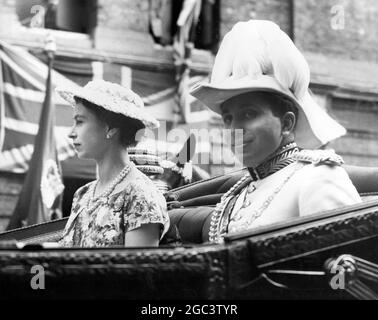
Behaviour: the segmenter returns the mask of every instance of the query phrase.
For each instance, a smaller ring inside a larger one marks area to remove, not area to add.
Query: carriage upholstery
[[[225,192],[245,174],[247,170],[240,170],[229,174],[198,182],[172,190],[166,194],[167,201],[171,220],[171,226],[168,232],[161,242],[162,245],[182,244],[198,244],[208,241],[208,232],[210,225],[211,213],[222,195]],[[39,243],[49,241],[56,241],[60,238],[66,222],[67,218],[14,230],[0,234],[0,240],[13,240],[22,241],[28,243]],[[378,168],[370,167],[345,166],[349,176],[364,200],[378,199]]]
[[[206,181],[202,181],[183,187],[173,190],[167,195],[168,205],[174,208],[184,207],[182,209],[170,209],[170,216],[172,220],[172,224],[177,227],[182,243],[200,243],[208,241],[208,234],[211,216],[215,204],[219,202],[221,196],[237,182],[247,171],[244,169],[222,176],[216,177]],[[344,166],[357,190],[364,201],[378,199],[378,167]],[[169,240],[173,242],[175,237],[177,238],[177,232],[171,228],[164,242]],[[202,240],[198,237],[202,233]]]
[[[177,201],[177,204],[185,207],[205,205],[214,205],[219,202],[221,196],[235,184],[247,171],[245,168],[228,174],[197,182],[169,191],[166,195],[167,201],[173,204]],[[378,167],[344,166],[357,190],[364,197],[378,195]]]

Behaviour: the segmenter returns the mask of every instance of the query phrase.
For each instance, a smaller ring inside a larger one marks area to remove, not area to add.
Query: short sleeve
[[[125,232],[127,232],[138,228],[144,224],[157,223],[161,225],[160,240],[168,230],[169,226],[169,219],[166,202],[164,197],[157,189],[147,184],[143,186],[139,185],[133,187],[127,197],[126,205],[123,212],[124,216],[124,222]]]
[[[313,166],[308,176],[305,177],[299,193],[299,208],[300,216],[303,216],[322,211],[334,209],[348,205],[356,204],[361,202],[361,199],[355,187],[344,169],[339,166],[334,166],[323,165],[319,166]]]
[[[92,183],[89,183],[77,189],[73,196],[72,204],[71,208],[71,212],[64,229],[59,244],[64,247],[68,247],[73,245],[73,222],[74,224],[73,218],[77,213],[80,209],[80,202],[83,197],[88,190],[89,186]]]

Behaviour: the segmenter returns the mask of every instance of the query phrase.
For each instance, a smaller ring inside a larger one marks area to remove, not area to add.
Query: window
[[[168,45],[172,44],[174,35],[177,31],[177,20],[184,6],[184,0],[150,0],[150,32],[156,43],[164,45]],[[191,28],[190,33],[190,41],[194,43],[196,48],[216,51],[219,39],[219,31],[220,9],[219,0],[201,0],[201,9],[198,22],[196,26]]]

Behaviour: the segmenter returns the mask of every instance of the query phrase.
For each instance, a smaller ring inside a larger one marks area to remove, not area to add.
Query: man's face
[[[225,127],[233,132],[237,129],[242,129],[243,135],[232,135],[231,148],[237,158],[247,167],[255,167],[260,164],[279,147],[282,141],[282,127],[280,118],[271,113],[273,108],[278,106],[272,106],[270,100],[266,98],[266,94],[250,92],[242,95],[236,96],[224,102],[221,107],[223,120]]]

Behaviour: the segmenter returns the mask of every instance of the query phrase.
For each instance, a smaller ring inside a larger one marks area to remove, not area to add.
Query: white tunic
[[[236,232],[281,221],[286,221],[299,216],[304,216],[361,202],[361,198],[345,170],[340,166],[306,164],[301,162],[295,162],[271,175],[261,180],[253,181],[239,193],[230,217],[230,222],[228,228],[228,233]],[[246,207],[242,209],[243,203]]]

